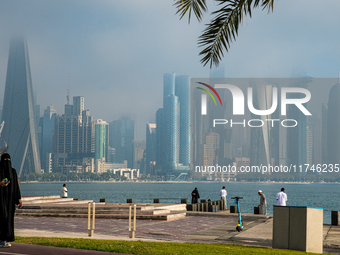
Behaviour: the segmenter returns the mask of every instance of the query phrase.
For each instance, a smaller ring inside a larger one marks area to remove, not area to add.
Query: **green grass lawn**
[[[187,243],[157,242],[127,241],[95,240],[97,239],[56,238],[34,237],[17,237],[15,242],[20,243],[71,248],[104,251],[116,253],[136,254],[143,255],[157,254],[158,255],[169,254],[173,255],[178,254],[190,254],[195,255],[200,254],[204,255],[233,254],[302,254],[308,254],[304,252],[285,250],[236,245],[224,244]]]

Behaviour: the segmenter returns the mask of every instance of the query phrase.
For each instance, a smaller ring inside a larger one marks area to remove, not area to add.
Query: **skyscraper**
[[[47,106],[47,109],[44,110],[44,114],[41,121],[40,120],[41,126],[41,157],[41,162],[42,168],[46,171],[44,172],[49,172],[49,168],[48,170],[49,165],[50,155],[48,154],[52,153],[52,144],[53,132],[55,124],[55,120],[57,116],[57,112],[54,108],[52,104],[51,106]]]
[[[156,167],[156,171],[162,169],[163,173],[171,175],[189,171],[191,163],[191,106],[191,100],[190,77],[184,75],[178,76],[174,73],[170,74],[168,73],[163,75],[163,108],[159,109],[156,114],[156,159],[157,163]]]
[[[179,163],[180,135],[180,105],[178,97],[174,95],[169,95],[165,98],[164,119],[164,142],[165,162],[167,169],[173,169]]]
[[[163,75],[163,109],[165,106],[165,100],[166,96],[171,95],[175,95],[175,89],[176,73],[167,73]]]
[[[109,137],[109,126],[107,122],[100,119],[98,119],[95,123],[95,160],[105,158],[105,161],[108,162],[108,157]]]
[[[141,166],[144,153],[144,152],[146,148],[146,141],[144,140],[134,140],[133,143],[133,169],[140,169],[143,167]]]
[[[334,164],[338,164],[340,156],[340,118],[338,118],[340,110],[340,100],[339,102],[340,94],[340,82],[332,87],[329,93],[328,109],[327,114],[327,162],[322,163]]]
[[[116,158],[116,163],[122,163],[125,159],[129,163],[127,164],[128,168],[133,168],[133,142],[135,139],[135,122],[129,117],[123,117],[120,119],[109,123],[109,131],[110,135],[109,142],[110,147],[115,148]]]
[[[94,172],[95,135],[95,131],[93,117],[89,115],[89,110],[83,110],[84,107],[81,108],[82,111],[80,115],[70,114],[69,110],[73,108],[71,105],[65,105],[65,114],[56,118],[55,125],[52,150],[53,154],[53,172],[60,172],[64,174],[67,174],[71,172]],[[79,98],[83,98],[79,101],[84,101],[83,97],[73,97],[73,102],[77,104]]]
[[[165,109],[161,108],[157,110],[156,115],[156,165],[158,169],[161,169],[165,161],[164,156],[164,149],[163,142],[164,138],[163,133],[163,124],[164,110]]]
[[[191,102],[190,77],[185,75],[181,75],[176,77],[175,84],[175,92],[176,96],[178,96],[180,104],[180,157],[179,162],[185,166],[189,166],[191,162],[191,106],[190,108]]]
[[[8,61],[6,81],[4,98],[2,119],[5,123],[2,133],[2,139],[8,143],[9,147],[8,152],[11,154],[13,167],[18,171],[18,176],[24,175],[33,172],[41,173],[41,169],[37,133],[37,127],[34,104],[33,103],[33,92],[30,68],[29,58],[26,40],[22,37],[16,37],[11,39]]]
[[[146,147],[145,151],[146,157],[146,168],[144,174],[148,175],[148,174],[152,175],[154,174],[153,171],[156,160],[156,153],[157,155],[156,146],[156,139],[157,135],[156,130],[156,124],[152,123],[148,123],[147,125],[146,123]]]

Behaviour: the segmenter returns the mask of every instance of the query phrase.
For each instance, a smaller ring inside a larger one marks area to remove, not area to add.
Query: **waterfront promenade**
[[[61,237],[66,238],[86,238],[112,240],[137,240],[155,242],[194,242],[217,243],[240,244],[245,245],[271,247],[272,235],[272,216],[248,215],[243,215],[244,227],[244,231],[239,233],[235,231],[237,220],[236,214],[195,212],[187,212],[188,216],[177,220],[165,221],[137,220],[136,238],[130,239],[128,229],[128,220],[124,219],[96,219],[95,233],[93,237],[88,237],[87,232],[87,220],[80,218],[35,217],[15,217],[15,232],[17,236]],[[340,226],[336,226],[324,225],[324,251],[336,254],[340,254]]]

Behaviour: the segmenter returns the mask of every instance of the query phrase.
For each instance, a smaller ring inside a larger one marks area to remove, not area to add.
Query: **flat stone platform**
[[[186,216],[186,204],[170,204],[156,203],[150,204],[138,203],[134,204],[120,203],[109,204],[103,203],[95,203],[95,209],[96,219],[100,219],[104,218],[109,219],[129,219],[129,208],[132,204],[132,216],[133,214],[134,205],[136,205],[136,218],[139,220],[163,220],[167,221],[181,218]],[[23,205],[22,209],[16,211],[17,216],[49,217],[74,218],[88,218],[88,203],[92,203],[92,200],[73,200],[73,198],[61,198],[58,196],[37,196],[35,197],[22,197]]]

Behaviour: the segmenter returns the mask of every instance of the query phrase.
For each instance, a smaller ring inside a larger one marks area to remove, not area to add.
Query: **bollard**
[[[208,208],[209,203],[208,202],[204,203],[203,207],[204,205],[204,210],[202,211],[207,212],[209,211],[209,206]]]
[[[88,202],[88,235],[91,236],[92,236],[91,228],[90,224],[91,218],[91,202]]]
[[[160,203],[160,199],[154,199],[154,203]]]
[[[195,210],[197,211],[201,211],[201,204],[197,203],[198,204],[195,204],[197,209]]]
[[[257,205],[257,207],[254,207],[254,214],[260,214],[260,209]]]
[[[238,213],[238,210],[236,205],[234,206],[230,206],[230,213]],[[241,212],[241,207],[239,207],[240,209]]]
[[[89,202],[88,205],[88,236],[92,237],[94,233],[95,225],[95,203],[93,203],[93,207],[92,212],[93,212],[92,217],[92,229],[91,227],[91,223],[90,225],[91,219],[91,202]]]
[[[133,217],[134,221],[133,226],[133,230],[131,230],[131,207],[132,205],[129,206],[129,238],[135,238],[136,224],[136,204],[134,204],[134,213]]]
[[[187,204],[187,199],[181,199],[181,204]]]
[[[338,211],[331,211],[331,225],[335,225],[336,226],[340,225],[339,222],[340,224],[339,219],[340,219],[339,214],[340,212]]]
[[[130,237],[131,229],[131,205],[129,205],[129,235]]]
[[[208,203],[207,207],[208,205],[208,212],[213,212],[213,206],[212,208],[213,204],[212,202],[208,202],[207,205]]]

